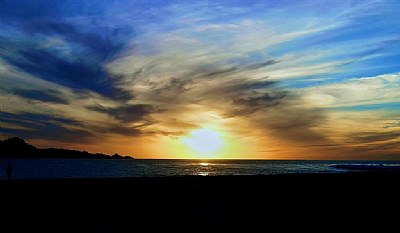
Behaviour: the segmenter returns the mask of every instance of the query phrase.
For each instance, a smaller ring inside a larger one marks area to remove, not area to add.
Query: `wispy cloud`
[[[44,139],[52,141],[62,141],[80,143],[89,143],[95,139],[94,135],[87,131],[79,128],[80,123],[73,120],[55,117],[51,117],[47,115],[35,114],[27,114],[21,115],[5,113],[1,113],[0,116],[1,122],[7,123],[13,125],[22,126],[23,128],[8,127],[4,127],[2,131],[9,134],[16,134],[27,139],[38,138]]]
[[[116,119],[117,120],[124,122],[139,122],[144,121],[148,123],[150,122],[150,120],[145,118],[147,118],[151,113],[154,113],[158,111],[156,107],[146,104],[137,104],[133,105],[123,105],[115,108],[111,107],[105,107],[100,105],[94,106],[89,106],[88,109],[99,112],[104,113]]]

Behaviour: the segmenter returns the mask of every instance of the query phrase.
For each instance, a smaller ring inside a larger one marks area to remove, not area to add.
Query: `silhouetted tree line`
[[[22,138],[17,137],[14,137],[3,140],[0,140],[0,158],[62,158],[85,159],[134,159],[129,156],[122,156],[117,153],[111,156],[106,154],[101,153],[97,153],[93,154],[86,151],[81,151],[66,149],[56,148],[52,148],[40,149],[33,146],[25,142]]]

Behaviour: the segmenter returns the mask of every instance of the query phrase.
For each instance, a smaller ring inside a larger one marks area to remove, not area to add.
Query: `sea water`
[[[114,159],[0,159],[0,179],[7,179],[6,169],[8,161],[12,164],[13,170],[12,179],[19,179],[77,178],[97,178],[140,177],[184,176],[190,175],[205,176],[248,175],[268,175],[281,174],[304,173],[338,173],[350,171],[345,166],[353,168],[357,166],[379,166],[396,167],[400,168],[400,161],[298,161],[276,160],[152,160],[136,159],[132,160]]]

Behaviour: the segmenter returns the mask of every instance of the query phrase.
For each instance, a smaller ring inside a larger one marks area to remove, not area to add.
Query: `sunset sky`
[[[1,1],[0,14],[0,138],[19,136],[37,147],[59,147],[93,152],[129,154],[137,158],[231,158],[254,159],[400,159],[400,1],[139,1],[42,1],[11,1]]]

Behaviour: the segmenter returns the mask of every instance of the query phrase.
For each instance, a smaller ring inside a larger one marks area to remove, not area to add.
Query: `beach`
[[[38,229],[51,231],[56,229],[92,232],[121,232],[126,230],[143,232],[143,227],[148,230],[161,228],[166,229],[209,229],[213,227],[224,229],[255,229],[259,227],[266,229],[345,229],[388,229],[397,226],[399,203],[398,183],[400,176],[399,172],[350,172],[337,174],[298,174],[259,176],[231,176],[203,177],[197,176],[129,178],[88,179],[0,180],[0,187],[2,227],[13,231]]]

